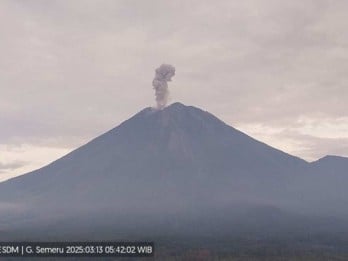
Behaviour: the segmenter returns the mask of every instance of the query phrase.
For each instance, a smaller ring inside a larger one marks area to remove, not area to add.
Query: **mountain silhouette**
[[[115,230],[120,235],[161,233],[224,234],[227,227],[241,231],[253,228],[260,232],[271,224],[278,224],[277,232],[295,228],[299,231],[309,222],[316,224],[309,216],[332,217],[345,221],[348,211],[347,194],[342,183],[347,181],[348,158],[330,156],[316,162],[310,163],[260,142],[228,125],[206,111],[179,103],[175,103],[161,110],[146,108],[113,129],[41,169],[0,183],[0,212],[0,229],[3,235],[16,237],[15,231],[30,231],[34,238],[41,238],[48,235],[53,238],[68,235],[83,239],[100,233],[100,237],[111,236]],[[340,226],[345,222],[334,222],[328,222]]]

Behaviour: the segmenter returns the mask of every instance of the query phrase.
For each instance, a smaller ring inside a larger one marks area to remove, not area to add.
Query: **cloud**
[[[300,124],[292,126],[271,127],[267,124],[243,124],[238,128],[243,130],[243,131],[259,140],[293,155],[298,156],[308,161],[313,161],[328,155],[336,155],[348,157],[348,136],[347,132],[343,134],[336,130],[334,125],[331,125],[332,122],[323,122],[323,128],[316,126],[316,121],[310,123]],[[326,137],[321,135],[326,132]],[[336,125],[340,123],[336,121]],[[348,124],[344,127],[347,128]]]
[[[0,145],[1,158],[0,165],[0,182],[12,177],[27,173],[31,171],[39,168],[65,155],[71,151],[71,149],[57,147],[57,148],[50,146],[43,146],[39,144],[34,145],[30,144],[12,145]]]
[[[31,143],[34,147],[71,148],[76,147],[112,128],[143,108],[154,105],[152,87],[153,69],[164,61],[169,61],[181,70],[175,77],[175,88],[171,88],[171,99],[203,108],[215,114],[233,126],[262,125],[275,129],[305,129],[311,119],[318,122],[345,121],[337,127],[342,134],[347,123],[348,81],[346,18],[348,2],[344,1],[309,0],[301,1],[270,0],[260,1],[249,0],[243,1],[175,1],[82,0],[68,1],[4,1],[0,3],[1,58],[0,63],[0,144],[18,145]],[[269,143],[276,143],[286,148],[292,146],[289,139],[279,143],[279,138],[272,138]],[[323,139],[330,138],[331,128],[324,128],[320,135]],[[299,147],[298,156],[307,156],[306,148]],[[326,143],[328,151],[335,148]],[[126,90],[124,86],[134,86]],[[306,123],[300,121],[306,117]]]
[[[335,155],[344,156],[348,157],[348,138],[328,138],[318,137],[296,133],[297,132],[284,132],[280,134],[281,138],[290,139],[296,141],[300,146],[292,152],[295,154],[301,154],[305,158],[311,160],[316,160],[323,157],[327,155]]]
[[[0,173],[10,170],[14,170],[20,168],[21,168],[27,164],[26,162],[18,161],[13,161],[15,162],[4,163],[0,162]]]

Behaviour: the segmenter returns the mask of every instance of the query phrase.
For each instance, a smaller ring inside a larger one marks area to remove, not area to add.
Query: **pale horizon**
[[[156,104],[152,81],[157,67],[164,63],[175,65],[176,73],[169,85],[169,103],[179,102],[206,110],[231,126],[271,146],[308,161],[314,161],[327,155],[348,156],[348,79],[346,17],[348,2],[310,1],[253,1],[233,2],[225,0],[214,3],[210,1],[86,1],[44,1],[40,0],[18,1],[4,1],[0,3],[1,58],[0,63],[0,117],[2,125],[0,132],[0,182],[44,166],[118,125],[142,109]]]

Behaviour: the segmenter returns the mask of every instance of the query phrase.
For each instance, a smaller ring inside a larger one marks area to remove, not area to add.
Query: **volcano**
[[[344,229],[348,215],[348,193],[344,187],[348,182],[347,168],[348,158],[328,156],[316,162],[310,163],[262,143],[226,124],[211,114],[195,107],[175,103],[161,110],[146,108],[118,126],[43,168],[0,183],[0,239],[77,239],[81,240],[115,238],[147,238],[164,235],[213,235],[218,236],[256,231],[261,234],[265,231],[285,234],[289,231],[334,231]]]

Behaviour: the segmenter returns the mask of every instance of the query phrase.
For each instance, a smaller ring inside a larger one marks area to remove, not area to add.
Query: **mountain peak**
[[[225,123],[208,112],[193,106],[188,106],[178,102],[176,102],[162,109],[152,108],[154,107],[148,107],[144,109],[122,124],[122,125],[126,125],[135,124],[139,127],[147,125],[151,125],[157,129],[171,126],[172,127],[178,129],[184,129],[190,127],[192,131],[195,129],[195,131],[200,131],[207,128],[224,128],[227,126]],[[233,129],[232,127],[229,128]]]
[[[156,110],[159,112],[161,112],[165,114],[167,113],[174,114],[188,112],[194,112],[194,111],[199,113],[206,113],[206,112],[198,108],[193,106],[189,106],[181,103],[180,102],[176,102],[174,103],[169,105],[161,110]]]
[[[314,162],[334,162],[347,161],[348,159],[347,157],[340,156],[334,155],[327,155],[323,157],[316,161]]]
[[[187,107],[193,107],[191,106],[186,106],[185,104],[178,102],[174,102],[176,103],[173,103],[163,109],[174,109],[172,108],[177,109],[181,109],[179,108],[183,109]]]
[[[177,102],[174,103],[169,105],[170,106],[165,107],[162,109],[158,109],[153,107],[149,107],[145,108],[136,114],[134,117],[143,116],[147,117],[148,116],[156,114],[160,114],[165,115],[169,113],[170,114],[177,113],[181,113],[191,108],[193,108],[197,110],[199,110],[199,109],[192,106],[187,106],[181,103]]]

